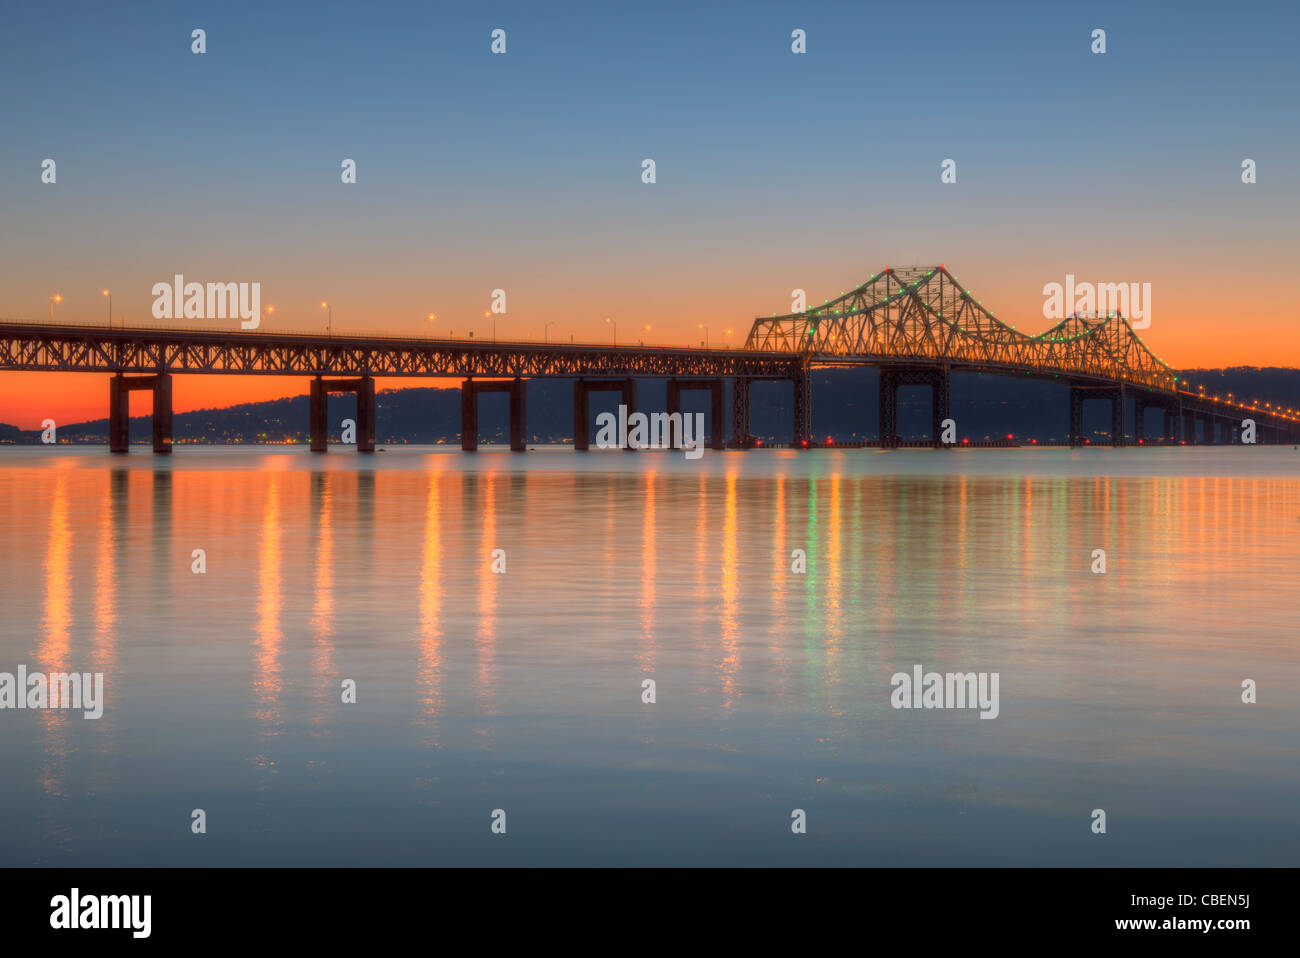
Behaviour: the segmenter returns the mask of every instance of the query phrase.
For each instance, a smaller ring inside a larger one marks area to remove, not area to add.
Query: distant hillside
[[[1008,435],[1045,440],[1065,438],[1067,395],[1065,384],[967,374],[953,375],[951,409],[960,437],[975,439]],[[305,396],[176,414],[173,440],[179,443],[307,442],[308,400]],[[377,439],[380,444],[459,442],[460,398],[459,389],[411,388],[380,392],[377,397]],[[877,373],[864,367],[820,369],[814,376],[813,434],[845,441],[875,438],[877,430]],[[1300,408],[1300,369],[1236,367],[1219,370],[1189,370],[1181,374],[1194,384],[1204,384],[1208,393],[1266,400]],[[572,383],[567,380],[532,380],[527,385],[527,426],[531,443],[552,443],[572,440]],[[757,382],[751,388],[751,432],[768,442],[790,440],[792,388],[787,383]],[[929,389],[905,386],[900,397],[899,431],[906,439],[929,436]],[[502,393],[480,396],[480,441],[508,442],[507,395]],[[59,441],[107,443],[107,419],[58,427]],[[331,439],[339,440],[342,419],[355,417],[355,396],[339,395],[329,399]],[[664,410],[666,386],[662,380],[641,383],[637,403],[645,411]],[[1109,428],[1109,414],[1103,403],[1093,403],[1086,410],[1085,431],[1102,437]],[[41,433],[0,423],[0,442],[37,443]],[[592,394],[591,415],[617,409],[617,393]],[[708,393],[683,393],[684,411],[708,413]],[[132,441],[149,440],[150,417],[131,418]],[[730,389],[726,396],[730,422]]]

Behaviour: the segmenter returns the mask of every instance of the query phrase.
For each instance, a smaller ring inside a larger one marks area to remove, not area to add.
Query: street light
[[[327,309],[327,335],[332,335],[332,307],[328,302],[322,301],[321,303],[321,307]]]
[[[53,323],[54,305],[62,302],[62,297],[58,293],[50,297],[50,322]]]
[[[437,318],[435,313],[428,313],[425,319],[426,334],[429,335],[429,326],[435,323]]]
[[[555,321],[548,321],[544,326],[544,345],[547,341],[547,333],[550,325],[554,325]]]
[[[703,323],[697,325],[697,329],[702,329],[705,333],[705,345],[706,349],[709,348],[709,330]]]
[[[617,323],[609,317],[605,317],[605,324],[611,324],[613,328],[613,345],[617,347]]]
[[[111,328],[112,300],[110,289],[104,289],[101,294],[108,298],[107,323],[108,327]]]
[[[495,314],[490,311],[485,310],[483,314],[485,318],[490,318],[492,321],[492,340],[495,345],[496,340],[495,325]]]

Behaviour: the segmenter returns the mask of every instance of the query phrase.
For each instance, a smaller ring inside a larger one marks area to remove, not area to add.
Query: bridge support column
[[[1196,432],[1196,418],[1194,414],[1188,414],[1180,405],[1180,415],[1182,423],[1182,431],[1183,441],[1189,445],[1194,445],[1197,439]]]
[[[165,373],[161,373],[154,377],[152,429],[153,450],[155,454],[170,454],[172,450],[173,434],[172,375]]]
[[[674,427],[673,423],[677,421],[674,417],[680,418],[681,412],[681,404],[680,400],[681,386],[680,381],[674,378],[669,378],[666,383],[666,410],[668,417],[666,443],[669,449],[680,449],[681,434]]]
[[[948,365],[944,365],[932,387],[932,438],[935,448],[951,448],[942,442],[943,422],[950,418],[950,373]]]
[[[120,454],[129,452],[129,389],[123,376],[119,374],[110,378],[109,443],[111,452]]]
[[[731,440],[733,447],[742,449],[750,447],[751,442],[749,431],[749,394],[750,380],[737,376],[732,378],[732,427]]]
[[[589,447],[590,426],[589,397],[585,381],[580,379],[574,382],[573,404],[574,408],[574,445],[575,451],[587,451]]]
[[[811,413],[812,393],[810,371],[805,367],[793,379],[793,445],[797,448],[807,448],[812,438]]]
[[[941,368],[929,367],[885,366],[879,368],[879,438],[882,445],[896,447],[901,441],[898,431],[899,388],[904,385],[916,385],[927,386],[931,388],[932,428],[931,441],[936,446],[941,444],[942,424],[944,419],[950,418],[950,371],[946,364]]]
[[[1126,392],[1125,387],[1121,385],[1113,391],[1113,395],[1111,399],[1112,411],[1111,447],[1123,445],[1125,441],[1125,410]]]
[[[328,422],[327,402],[328,396],[322,377],[317,376],[311,382],[309,409],[309,428],[310,450],[315,453],[327,452]]]
[[[152,439],[153,451],[158,454],[170,454],[173,436],[172,377],[167,372],[153,375],[127,377],[121,374],[114,375],[110,381],[109,440],[111,453],[127,453],[129,449],[129,395],[131,391],[147,389],[152,392]]]
[[[604,380],[600,381],[576,380],[574,384],[574,439],[575,451],[587,451],[589,447],[590,422],[589,397],[590,392],[605,392],[614,391],[620,393],[620,402],[626,409],[626,416],[630,417],[636,410],[637,394],[636,379],[629,378],[624,380]],[[631,450],[634,448],[629,444],[624,444],[623,449]]]
[[[525,452],[527,432],[526,423],[526,389],[524,380],[517,378],[510,383],[509,404],[510,432],[510,447],[513,452]]]
[[[463,451],[476,451],[478,443],[477,391],[473,381],[468,379],[462,382],[461,393],[461,442]]]
[[[725,403],[722,378],[711,381],[710,388],[710,448],[715,451],[724,450],[726,429],[725,424]],[[702,437],[698,437],[701,442]]]
[[[629,419],[636,410],[637,404],[637,385],[636,380],[631,377],[621,383],[621,403],[626,407],[626,414]],[[623,445],[625,450],[631,451],[635,448],[629,444]]]
[[[376,416],[375,384],[373,377],[367,375],[356,379],[338,380],[326,380],[319,375],[312,380],[309,406],[309,430],[312,452],[326,452],[328,436],[328,395],[333,392],[344,393],[355,393],[357,397],[357,411],[355,431],[357,451],[361,453],[373,453],[375,448]]]
[[[898,377],[895,369],[891,367],[881,367],[879,371],[879,399],[878,406],[879,416],[878,439],[883,446],[894,446],[898,438],[897,415]]]
[[[1135,415],[1134,420],[1134,437],[1135,441],[1146,439],[1146,414],[1149,404],[1140,397],[1135,397],[1134,404]]]
[[[507,382],[496,381],[486,382],[469,379],[463,381],[461,392],[461,434],[463,451],[476,451],[478,447],[478,395],[484,392],[507,392],[509,396],[509,420],[510,450],[520,452],[526,451],[526,384],[522,378],[517,377]]]
[[[704,380],[688,380],[684,381],[671,377],[667,380],[666,409],[669,418],[668,435],[664,437],[669,449],[681,449],[682,434],[672,423],[681,420],[681,392],[686,391],[707,389],[710,393],[710,448],[717,450],[725,449],[725,407],[722,379]],[[703,436],[697,436],[695,441],[702,442]],[[680,419],[673,420],[675,414]]]
[[[1082,390],[1072,385],[1069,388],[1069,417],[1067,437],[1071,447],[1082,445],[1084,440],[1083,431],[1083,409],[1086,393]]]
[[[362,376],[357,383],[357,452],[362,453],[371,453],[375,452],[376,414],[375,383],[372,376]]]

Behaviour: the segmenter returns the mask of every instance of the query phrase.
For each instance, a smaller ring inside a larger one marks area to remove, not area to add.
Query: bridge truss
[[[852,360],[885,363],[943,364],[955,369],[964,367],[1058,376],[1135,385],[1154,392],[1176,393],[1178,385],[1176,372],[1152,354],[1125,318],[1117,314],[1101,318],[1070,317],[1043,333],[1029,336],[998,319],[974,299],[943,266],[886,269],[849,293],[804,312],[755,320],[745,347],[749,350],[802,353],[815,361]]]

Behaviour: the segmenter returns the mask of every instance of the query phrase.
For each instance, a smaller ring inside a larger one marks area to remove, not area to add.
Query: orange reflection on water
[[[421,690],[422,724],[435,724],[439,709],[442,663],[440,619],[441,595],[440,573],[441,553],[439,503],[440,473],[432,471],[428,474],[425,516],[425,537],[421,570],[419,611],[420,615],[419,656],[417,679]]]
[[[109,472],[104,475],[106,490],[102,502],[97,549],[94,601],[94,671],[111,672],[116,656],[117,589],[116,572],[117,559],[115,541],[118,512],[123,506],[115,501],[113,473]]]
[[[720,638],[723,656],[719,666],[720,677],[725,709],[734,708],[736,697],[740,694],[737,677],[741,667],[740,644],[737,620],[739,593],[738,559],[737,476],[734,467],[726,475],[722,545]]]
[[[53,490],[45,565],[45,598],[41,637],[36,653],[40,670],[46,674],[67,672],[70,647],[70,559],[72,546],[66,473],[60,470]],[[48,796],[59,797],[66,795],[65,760],[70,751],[67,739],[67,716],[74,713],[53,707],[58,703],[58,687],[52,682],[47,703],[52,707],[39,710],[36,715],[44,731],[46,760],[41,770],[41,785]],[[17,689],[18,695],[26,695],[26,689]]]
[[[45,603],[41,641],[37,650],[37,655],[45,672],[66,672],[70,641],[70,562],[72,535],[68,519],[69,506],[65,475],[61,470],[53,492],[45,567]]]
[[[482,506],[479,519],[482,527],[482,556],[477,564],[480,580],[479,603],[479,627],[477,631],[478,669],[476,687],[479,710],[485,714],[493,714],[495,693],[496,615],[497,591],[502,575],[493,571],[493,551],[500,547],[496,541],[495,471],[487,471],[481,478],[482,484],[479,499]]]
[[[641,612],[642,640],[638,648],[637,659],[643,672],[652,673],[655,668],[657,647],[655,614],[657,578],[656,557],[656,540],[660,532],[656,527],[656,515],[655,488],[656,472],[651,468],[645,473],[643,499],[641,573],[642,577]]]
[[[331,712],[335,693],[333,657],[334,649],[334,589],[333,574],[334,552],[334,494],[331,488],[332,475],[327,471],[312,474],[311,479],[317,500],[317,525],[315,537],[315,574],[313,611],[311,621],[313,632],[312,674],[317,677],[317,702],[320,707],[312,720],[314,725],[323,726]]]
[[[843,584],[842,504],[841,474],[838,470],[829,477],[830,500],[827,524],[827,560],[825,580],[826,600],[826,679],[829,684],[837,684],[840,679],[840,655],[844,612],[842,602]]]
[[[255,668],[253,683],[258,705],[255,716],[262,725],[263,737],[275,737],[280,719],[279,700],[282,688],[280,655],[283,638],[280,622],[282,601],[281,506],[280,499],[281,473],[276,471],[269,474],[262,522],[259,557]]]

